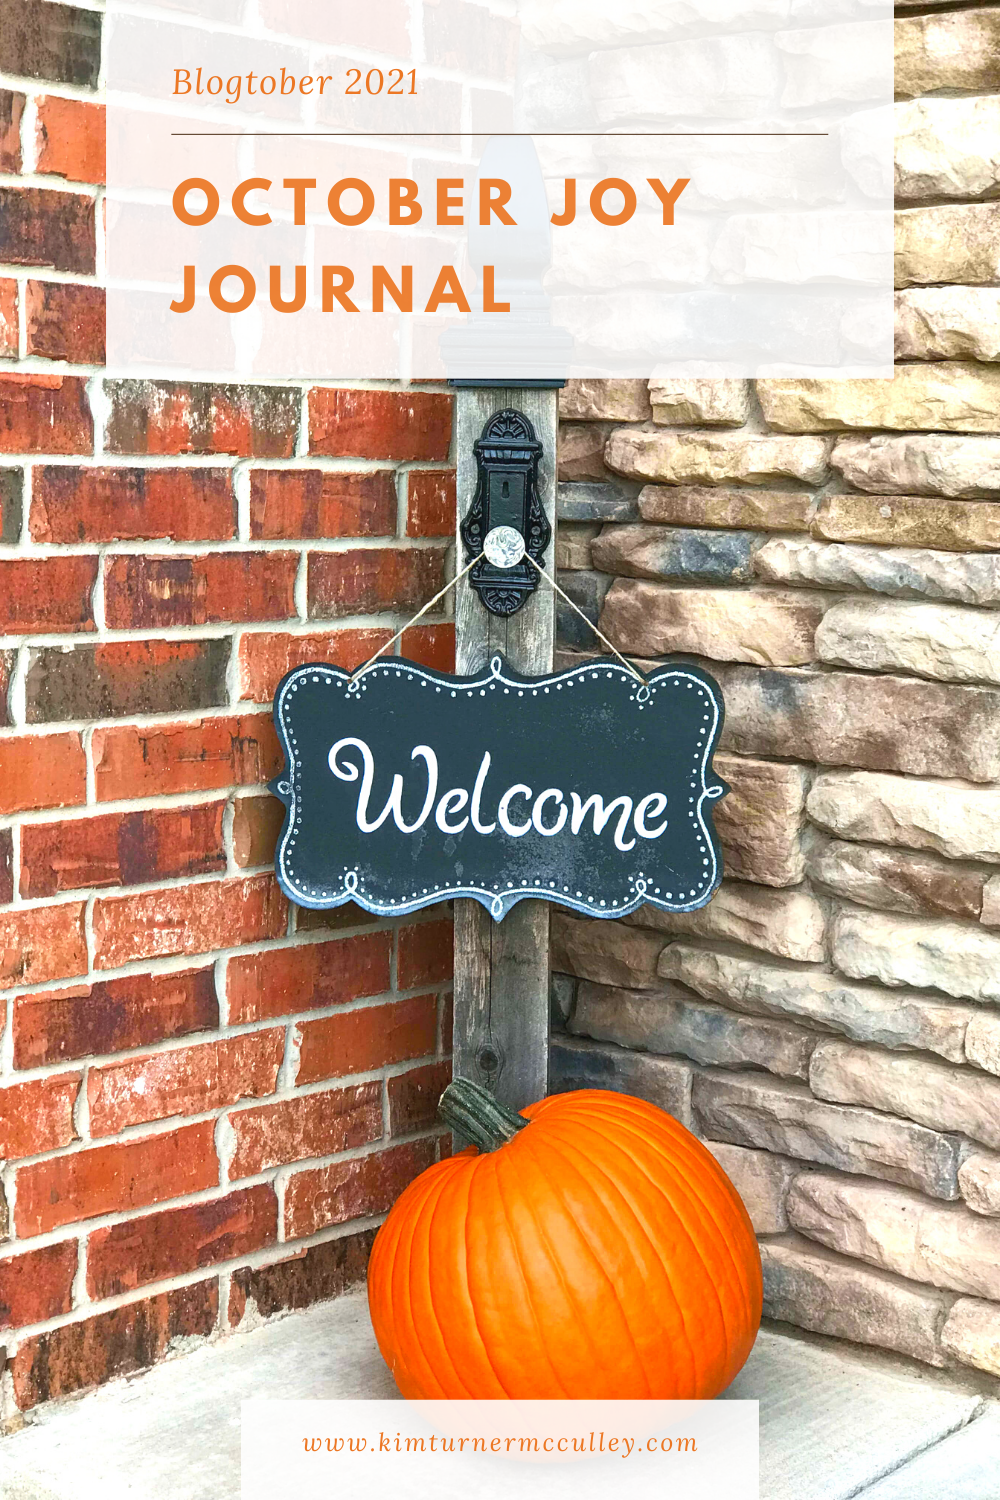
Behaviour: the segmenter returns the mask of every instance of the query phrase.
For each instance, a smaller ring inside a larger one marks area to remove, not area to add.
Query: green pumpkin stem
[[[483,1087],[468,1079],[456,1078],[447,1086],[438,1103],[438,1117],[454,1131],[473,1143],[483,1152],[496,1150],[512,1139],[519,1131],[530,1123],[524,1116],[500,1102]]]

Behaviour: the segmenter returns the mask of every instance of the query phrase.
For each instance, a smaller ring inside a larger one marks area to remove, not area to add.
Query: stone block
[[[990,5],[966,9],[897,18],[895,22],[895,90],[897,97],[910,97],[942,90],[994,93],[1000,90],[1000,11]]]
[[[765,486],[777,480],[795,480],[818,484],[826,478],[829,441],[820,437],[790,437],[775,435],[729,434],[688,434],[638,431],[622,427],[610,433],[605,456],[608,468],[627,477],[642,480],[658,480],[677,485],[725,484],[732,481]]]
[[[606,574],[592,571],[561,571],[556,577],[560,587],[576,604],[576,611],[560,597],[556,596],[556,634],[562,645],[591,650],[598,643],[598,638],[586,622],[597,623],[605,596],[612,581]],[[577,611],[581,611],[586,619],[581,619]]]
[[[938,1345],[937,1332],[949,1299],[927,1288],[917,1288],[896,1277],[873,1271],[822,1250],[793,1234],[761,1244],[764,1285],[764,1309],[766,1316],[822,1334],[895,1351],[939,1368],[947,1365]]]
[[[740,427],[747,422],[750,411],[750,382],[745,380],[723,379],[686,379],[667,381],[654,379],[649,382],[649,394],[654,422],[661,425],[677,426],[686,425]]]
[[[781,531],[808,531],[815,499],[809,491],[772,490],[748,488],[736,489],[680,485],[662,486],[646,485],[639,494],[639,509],[644,521],[682,526],[776,530]]]
[[[689,1129],[694,1129],[690,1108],[691,1086],[693,1071],[691,1064],[677,1059],[626,1051],[615,1046],[559,1036],[552,1039],[549,1051],[549,1093],[560,1093],[580,1089],[602,1089],[633,1095],[657,1105]]]
[[[565,1031],[567,1022],[572,1015],[575,1003],[578,981],[572,976],[552,971],[550,978],[550,1024],[555,1031]]]
[[[658,984],[656,963],[665,942],[664,936],[609,920],[578,918],[554,908],[551,915],[551,965],[554,970],[599,983],[635,989],[655,988]]]
[[[920,1048],[959,1063],[965,1060],[966,1029],[976,1012],[968,1006],[958,1006],[921,995],[850,983],[822,970],[764,964],[759,960],[674,943],[665,949],[658,963],[661,976],[680,982],[705,999],[745,1013],[801,1020],[824,1031],[836,1031],[857,1040],[892,1048]]]
[[[567,481],[557,485],[556,513],[558,522],[605,523],[635,521],[638,517],[638,499],[628,493],[616,483],[587,483]]]
[[[672,580],[711,583],[750,582],[754,576],[753,553],[765,537],[752,531],[694,529],[640,525],[610,527],[592,544],[591,551],[594,566],[612,575],[655,580]]]
[[[930,1202],[919,1194],[879,1183],[837,1178],[820,1173],[803,1173],[791,1184],[786,1209],[790,1224],[801,1233],[835,1251],[912,1280],[948,1290],[996,1300],[1000,1297],[1000,1222],[972,1215],[964,1206]]]
[[[645,44],[656,41],[673,41],[687,36],[702,37],[706,30],[704,14],[694,8],[665,8],[656,0],[634,0],[627,6],[608,7],[606,0],[526,0],[519,13],[524,34],[531,45],[557,56],[607,47],[626,48],[630,43]],[[746,27],[773,25],[775,19],[782,20],[787,16],[787,0],[749,0],[739,14]],[[721,12],[718,20],[711,19],[708,26],[726,29],[730,19]]]
[[[970,1020],[965,1039],[965,1052],[966,1060],[989,1073],[1000,1076],[1000,1014],[992,1010],[976,1010]]]
[[[902,437],[874,436],[870,439],[851,437],[837,439],[829,462],[856,489],[878,494],[883,491],[904,494],[920,494],[967,498],[986,497],[1000,493],[1000,437],[958,437],[935,433],[927,433],[918,436]],[[998,220],[998,243],[1000,239],[1000,224]]]
[[[816,655],[823,662],[881,672],[900,671],[944,681],[1000,683],[1000,642],[995,615],[980,610],[936,603],[850,599],[835,604],[826,613],[816,632]]]
[[[814,840],[806,850],[807,871],[812,882],[833,894],[860,905],[912,915],[942,915],[975,921],[979,919],[987,874],[978,868],[944,860],[934,855],[835,840]]]
[[[787,1229],[784,1202],[789,1185],[799,1169],[797,1164],[768,1152],[749,1149],[726,1143],[707,1140],[703,1142],[712,1153],[736,1189],[747,1210],[756,1235],[779,1234]]]
[[[604,464],[604,451],[610,429],[608,424],[575,422],[561,425],[558,440],[558,481],[572,481],[605,480],[607,476]]]
[[[555,564],[557,571],[572,570],[588,570],[592,568],[591,551],[591,543],[600,535],[601,527],[596,523],[564,523],[558,526],[556,538]]]
[[[727,874],[775,888],[797,885],[804,876],[804,857],[801,837],[810,772],[803,766],[722,754],[714,756],[715,771],[730,785],[729,794],[714,806],[714,823],[722,848]]]
[[[799,27],[809,14],[792,7],[790,19],[794,29],[777,31],[775,42],[782,56],[784,84],[780,97],[782,109],[814,107],[842,101],[845,97],[863,104],[877,97],[882,86],[882,48],[886,39],[884,23],[879,19],[870,19],[852,9],[846,11],[852,19],[836,23],[836,9],[823,16],[825,25]]]
[[[723,285],[757,283],[759,287],[778,284],[784,289],[824,281],[869,288],[887,274],[890,251],[885,220],[874,210],[824,205],[822,213],[803,213],[799,204],[794,212],[763,212],[733,213],[723,220],[712,252],[711,267],[717,282]],[[820,303],[811,309],[807,299],[797,299],[790,305],[777,298],[759,308],[758,336],[777,364],[782,355],[782,333],[798,335],[791,347],[798,347],[804,327],[809,330],[822,348],[840,349],[842,336],[847,344],[858,340],[863,348],[869,333],[845,313],[839,318]],[[867,180],[871,171],[856,171],[865,192],[881,196],[881,188]]]
[[[917,496],[843,494],[827,495],[820,503],[812,524],[813,534],[835,541],[882,543],[886,547],[942,549],[957,552],[995,551],[1000,545],[1000,504]]]
[[[842,973],[855,978],[874,978],[887,985],[938,989],[950,995],[982,1002],[1000,1000],[1000,937],[965,924],[847,909],[836,916],[831,929],[833,963]]]
[[[617,328],[609,329],[612,350],[622,348],[617,338],[622,319],[633,312],[638,287],[654,287],[661,293],[658,305],[654,293],[648,313],[629,328],[629,342],[634,349],[649,332],[650,317],[655,328],[654,349],[667,331],[677,327],[669,311],[664,312],[662,292],[671,285],[685,292],[705,284],[710,276],[712,243],[717,230],[708,217],[687,212],[682,199],[666,243],[661,214],[640,210],[631,221],[626,239],[612,234],[581,205],[571,236],[552,236],[551,280],[567,294],[577,290],[587,296],[588,331],[603,346],[608,343],[598,310],[595,317],[595,288],[604,288],[606,296],[622,290]],[[652,192],[636,173],[636,186],[644,193],[645,203],[651,203]],[[553,316],[559,322],[562,298],[555,298]],[[587,191],[581,183],[581,201]],[[581,159],[573,156],[574,168]]]
[[[675,588],[655,583],[616,580],[606,598],[600,621],[601,628],[621,651],[655,658],[674,652],[694,653],[719,661],[739,661],[765,665],[795,665],[813,661],[815,632],[823,613],[831,602],[827,596],[799,591]]]
[[[561,421],[592,421],[641,422],[650,420],[651,410],[646,381],[641,379],[572,379],[559,391],[558,412]]]
[[[987,881],[984,889],[982,910],[980,919],[983,924],[989,926],[1000,926],[1000,881],[995,876],[991,876]]]
[[[716,119],[720,114],[737,118],[767,109],[780,83],[780,65],[770,36],[750,32],[673,41],[669,50],[670,68],[663,69],[660,48],[621,45],[599,54],[600,64],[591,68],[591,92],[601,124],[607,126],[639,117],[657,120],[679,118]]]
[[[804,433],[859,428],[885,428],[905,431],[931,429],[948,432],[991,433],[1000,430],[1000,371],[972,362],[926,362],[896,365],[893,380],[873,379],[837,380],[801,379],[758,380],[757,389],[765,419],[772,428],[785,433]]]
[[[679,1054],[696,1063],[727,1067],[758,1066],[781,1077],[806,1078],[815,1036],[795,1026],[734,1013],[702,1001],[678,985],[667,985],[655,991],[624,990],[582,982],[579,987],[575,1012],[567,1028],[572,1034],[615,1043],[627,1049],[663,1054]]]
[[[821,905],[806,888],[795,890],[770,890],[755,884],[724,880],[707,906],[692,912],[667,912],[652,906],[644,906],[625,921],[633,924],[676,935],[688,935],[741,944],[798,962],[822,962],[825,957],[824,933],[825,919]]]
[[[809,1084],[815,1096],[837,1103],[861,1105],[913,1120],[937,1130],[958,1132],[991,1147],[1000,1148],[1000,1081],[969,1068],[958,1067],[923,1057],[854,1046],[846,1042],[822,1040],[815,1049],[810,1066]]]
[[[895,359],[900,360],[921,360],[970,359],[984,361],[1000,361],[1000,289],[992,287],[933,286],[906,289],[895,293]]]
[[[727,751],[922,775],[960,777],[984,783],[1000,779],[1000,693],[992,688],[935,683],[899,676],[752,667],[716,661],[705,663],[723,690],[727,716],[720,745]],[[919,725],[919,733],[901,734],[901,725]]]
[[[976,284],[995,284],[1000,277],[1000,203],[946,205],[900,210],[895,215],[895,286],[901,287],[939,283]]]
[[[1000,1377],[1000,1307],[994,1302],[970,1298],[960,1298],[953,1304],[942,1327],[941,1334],[941,1347],[961,1363]]]
[[[1000,790],[957,786],[943,782],[900,777],[863,771],[822,771],[816,777],[808,794],[807,809],[811,821],[843,838],[935,851],[950,858],[1000,862]]]
[[[885,132],[891,118],[886,105],[848,113],[840,119],[831,134],[831,140],[837,144],[841,164],[851,188],[860,191],[863,201],[886,204],[891,197],[892,164],[884,152]],[[884,222],[880,227],[880,245],[887,226]],[[875,93],[880,96],[883,91],[880,85]],[[845,333],[849,329],[842,324]],[[864,336],[860,328],[857,333]]]
[[[1000,1217],[1000,1156],[984,1152],[976,1152],[965,1159],[959,1168],[958,1183],[962,1197],[971,1211],[985,1216]]]
[[[955,198],[967,200],[991,196],[1000,185],[1000,97],[991,95],[968,98],[922,98],[895,105],[895,191],[899,202]]]
[[[898,547],[851,546],[778,536],[765,542],[752,556],[752,566],[758,577],[782,585],[828,588],[834,590],[864,590],[896,597],[954,601],[981,606],[1000,605],[1000,555],[966,555],[950,552]],[[863,499],[868,497],[837,497]]]
[[[816,1100],[803,1084],[779,1081],[750,1073],[701,1072],[693,1077],[692,1110],[700,1133],[710,1139],[755,1148],[918,1189],[932,1198],[951,1199],[958,1197],[957,1174],[963,1147],[955,1137],[866,1109],[836,1105]]]

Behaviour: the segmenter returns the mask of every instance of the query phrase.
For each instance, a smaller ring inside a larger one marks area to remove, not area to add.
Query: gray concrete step
[[[852,1352],[849,1346],[809,1342],[763,1329],[747,1364],[726,1395],[760,1400],[761,1500],[845,1500],[859,1495],[883,1498],[881,1488],[868,1489],[917,1454],[947,1439],[987,1405],[979,1395],[959,1389],[931,1373]],[[898,1500],[940,1500],[935,1489],[885,1492]]]
[[[863,1493],[865,1500],[997,1500],[1000,1495],[1000,1413],[991,1402],[989,1407],[958,1432],[933,1446]]]
[[[253,1396],[286,1399],[390,1398],[399,1396],[374,1344],[363,1289],[332,1302],[171,1360],[143,1375],[41,1411],[36,1422],[0,1442],[0,1500],[225,1500],[239,1500],[240,1400]],[[1000,1407],[931,1373],[871,1360],[842,1346],[815,1343],[763,1329],[749,1361],[726,1396],[760,1400],[762,1500],[981,1500],[999,1500]]]

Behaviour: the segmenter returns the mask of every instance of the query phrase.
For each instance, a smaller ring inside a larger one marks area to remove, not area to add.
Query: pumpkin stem
[[[500,1102],[479,1084],[467,1079],[457,1078],[447,1086],[438,1103],[438,1117],[453,1130],[462,1135],[484,1152],[498,1149],[512,1139],[518,1131],[531,1123],[524,1116]]]

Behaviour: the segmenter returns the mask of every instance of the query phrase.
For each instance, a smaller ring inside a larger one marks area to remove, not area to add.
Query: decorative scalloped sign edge
[[[535,678],[522,677],[495,653],[484,672],[466,678],[440,673],[399,657],[385,657],[356,677],[324,662],[296,667],[282,679],[274,700],[274,720],[285,759],[285,771],[269,783],[269,789],[288,810],[274,860],[281,890],[298,906],[326,910],[352,901],[377,916],[401,916],[458,897],[478,900],[499,922],[520,899],[545,899],[596,918],[620,918],[647,904],[668,912],[689,912],[707,905],[722,879],[722,861],[717,839],[705,812],[730,789],[710,768],[723,724],[724,707],[720,688],[708,674],[684,664],[668,665],[641,677],[612,658],[594,658],[577,667]],[[374,679],[405,676],[453,697],[498,691],[521,698],[571,688],[581,679],[602,677],[624,680],[631,690],[629,700],[642,713],[663,688],[683,686],[704,695],[707,711],[698,737],[691,785],[697,792],[687,813],[697,823],[696,841],[703,854],[704,876],[688,889],[673,892],[653,883],[658,878],[640,869],[628,880],[629,900],[593,897],[557,881],[535,879],[518,884],[500,881],[488,886],[456,880],[413,889],[409,894],[386,900],[369,891],[359,867],[343,866],[341,879],[318,885],[297,878],[293,866],[296,832],[302,820],[302,767],[289,715],[300,685],[322,682],[343,692],[344,699],[358,701]]]

